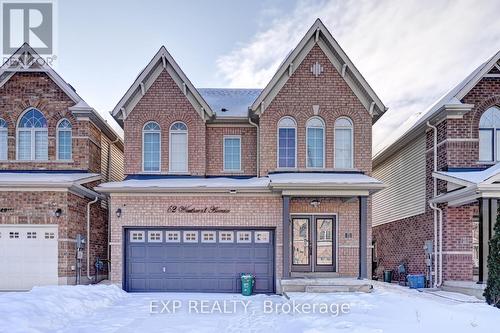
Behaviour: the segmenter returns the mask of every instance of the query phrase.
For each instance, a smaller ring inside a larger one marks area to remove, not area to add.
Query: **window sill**
[[[221,172],[228,174],[241,174],[245,172],[242,170],[224,170]]]
[[[476,164],[481,165],[494,165],[498,163],[499,162],[491,161],[477,161]]]
[[[70,163],[74,163],[74,160],[3,160],[0,162],[17,163],[59,163],[65,163],[69,164]]]

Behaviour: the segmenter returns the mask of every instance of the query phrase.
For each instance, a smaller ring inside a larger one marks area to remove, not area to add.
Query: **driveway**
[[[395,332],[399,333],[451,331],[455,333],[496,331],[500,314],[499,310],[471,298],[442,292],[437,295],[410,290],[402,287],[377,285],[373,293],[308,294],[304,293],[289,293],[290,299],[276,295],[259,295],[246,297],[236,294],[203,294],[169,293],[128,294],[113,286],[44,287],[36,288],[31,293],[14,293],[0,295],[0,331],[10,332],[137,332],[141,333],[158,332],[325,332]]]

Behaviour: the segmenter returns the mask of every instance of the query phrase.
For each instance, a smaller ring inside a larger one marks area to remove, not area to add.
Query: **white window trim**
[[[497,105],[492,105],[486,109],[481,116],[479,120],[478,133],[478,138],[481,131],[492,131],[492,143],[491,141],[492,147],[491,146],[492,154],[492,160],[484,160],[480,159],[478,150],[478,162],[480,163],[487,164],[491,163],[492,164],[497,163],[500,159],[499,153],[500,145],[497,144],[498,138],[497,138],[500,133],[500,127],[494,127],[496,126],[491,127],[481,126],[481,119],[486,113],[490,111],[490,109],[496,109],[500,113],[500,107],[496,106]]]
[[[188,173],[189,167],[189,129],[187,125],[183,122],[181,121],[175,121],[170,125],[169,130],[169,173],[174,174],[184,174]],[[186,161],[185,170],[181,171],[182,170],[174,171],[172,169],[172,136],[173,132],[178,133],[185,133],[186,137]],[[185,125],[186,126],[186,130],[176,130],[172,131],[172,126],[177,123],[181,123]]]
[[[216,243],[217,241],[217,232],[215,231],[202,231],[201,234],[201,242],[204,243]],[[204,237],[207,234],[211,234],[213,235],[213,239],[211,240],[205,240]]]
[[[170,243],[180,243],[181,240],[180,231],[175,231],[167,230],[165,234],[165,242]],[[169,234],[173,234],[177,235],[177,239],[176,240],[172,240],[168,238],[169,236]]]
[[[6,159],[4,159],[0,158],[0,160],[5,161],[9,160],[8,159],[8,154],[9,142],[8,129],[8,125],[7,120],[6,122],[4,118],[0,118],[1,119],[6,123],[7,127],[0,127],[0,133],[5,133],[6,135],[6,145],[5,147]]]
[[[352,119],[348,117],[343,116],[335,119],[334,126],[334,131],[333,135],[334,139],[333,154],[333,159],[334,167],[335,169],[346,170],[351,170],[355,169],[354,164],[354,145],[355,147],[354,138],[354,123]],[[351,138],[351,167],[349,168],[341,168],[337,167],[336,150],[336,132],[337,128],[343,129],[347,129],[347,127],[339,126],[336,125],[336,121],[340,119],[347,119],[351,124],[350,130]]]
[[[284,116],[278,120],[276,134],[276,165],[278,170],[285,170],[296,169],[297,167],[297,155],[298,157],[297,150],[297,122],[293,117],[289,116]],[[295,135],[294,142],[295,140],[294,155],[294,162],[295,162],[293,167],[280,167],[279,162],[280,155],[279,154],[279,131],[281,128],[286,129],[292,129],[292,127],[295,131]],[[295,125],[294,127],[284,126],[280,126],[280,122],[284,119],[289,119],[293,121]]]
[[[145,173],[160,173],[161,171],[162,159],[161,160],[162,154],[162,147],[161,142],[162,140],[161,127],[157,122],[153,121],[147,121],[142,128],[142,172]],[[159,133],[159,169],[155,171],[145,171],[144,164],[144,152],[145,152],[144,148],[145,138],[144,140],[145,132],[145,127],[151,123],[156,123],[160,129],[158,130],[150,130],[146,132],[151,133]]]
[[[31,155],[29,160],[21,160],[24,161],[40,161],[42,162],[49,161],[49,157],[47,153],[47,159],[36,159],[36,141],[35,136],[36,138],[35,132],[47,132],[47,138],[48,140],[48,128],[20,128],[19,123],[26,113],[34,109],[38,110],[44,116],[46,121],[48,120],[43,113],[39,110],[35,108],[31,107],[21,113],[18,119],[16,129],[16,160],[19,160],[19,142],[20,144],[19,135],[20,132],[31,132],[31,149],[30,151]],[[49,142],[47,141],[47,152],[48,150],[48,146]]]
[[[270,232],[268,231],[255,231],[254,234],[254,242],[257,243],[270,243]],[[267,234],[267,240],[259,240],[257,236],[258,233],[263,234]]]
[[[243,169],[242,164],[242,140],[241,135],[224,135],[223,138],[223,171],[226,172],[242,172]],[[239,139],[239,164],[240,168],[238,169],[226,169],[225,164],[226,160],[225,159],[226,143],[226,139]]]
[[[187,231],[183,231],[183,243],[198,243],[199,241],[199,231],[193,230],[185,230]],[[187,240],[186,236],[190,233],[194,233],[196,235],[195,240]]]
[[[129,233],[129,241],[132,243],[140,243],[145,242],[145,233],[144,231],[140,231],[130,230]],[[138,234],[142,234],[142,239],[138,240],[139,239],[133,239],[133,235],[134,233]]]
[[[232,231],[219,231],[219,243],[234,243],[234,232]],[[224,240],[222,239],[222,235],[226,233],[231,234],[231,240]]]
[[[250,231],[237,231],[236,242],[239,243],[252,243],[252,232]],[[246,234],[249,235],[249,239],[248,240],[244,240],[240,239],[240,235],[242,234]]]
[[[325,148],[326,144],[326,128],[324,120],[320,117],[318,116],[314,116],[310,118],[309,118],[306,123],[306,143],[305,150],[306,148],[305,155],[305,165],[307,169],[316,169],[316,170],[325,168],[326,157],[325,152],[326,152]],[[318,119],[322,123],[323,135],[323,162],[321,167],[314,167],[308,166],[308,134],[309,128],[317,128],[319,127],[314,127],[308,126],[308,123],[314,119]]]
[[[56,129],[56,159],[59,161],[64,161],[69,162],[67,161],[72,161],[73,154],[73,148],[72,143],[73,145],[73,139],[72,130],[73,128],[71,122],[66,118],[62,118],[57,122]],[[59,159],[59,133],[62,132],[69,132],[70,134],[71,149],[70,154],[70,158],[68,159]],[[68,128],[60,129],[59,127],[60,123],[65,120],[66,120],[71,124],[71,128],[67,129]]]
[[[149,230],[148,233],[148,243],[162,243],[163,241],[163,231],[159,230]],[[154,232],[154,234],[159,233],[160,235],[160,239],[158,240],[153,240],[152,241],[151,236]]]

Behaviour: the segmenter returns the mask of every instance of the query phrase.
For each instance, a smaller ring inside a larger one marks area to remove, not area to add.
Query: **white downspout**
[[[86,268],[87,278],[91,281],[92,281],[92,277],[90,275],[90,205],[91,205],[95,203],[100,199],[96,196],[95,199],[87,203],[87,235],[86,239],[87,253]]]
[[[434,283],[434,287],[438,287],[438,226],[438,213],[439,209],[435,204],[429,203],[429,206],[433,209],[434,213],[433,215],[434,221]],[[428,127],[432,128],[433,132],[433,172],[437,172],[437,127],[432,126],[428,120],[427,125]],[[433,177],[433,197],[437,197],[437,179]]]
[[[255,127],[256,127],[257,135],[257,144],[256,151],[257,157],[256,155],[257,161],[257,167],[256,169],[257,177],[260,177],[260,156],[259,152],[260,142],[260,129],[258,125],[252,121],[250,117],[249,116],[248,120],[251,125]]]

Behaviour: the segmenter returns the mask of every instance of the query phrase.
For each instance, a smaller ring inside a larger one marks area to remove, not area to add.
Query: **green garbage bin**
[[[253,291],[253,287],[255,283],[255,279],[253,275],[251,274],[242,273],[241,276],[241,291],[242,295],[247,296],[251,296]]]
[[[385,282],[391,283],[392,281],[392,271],[390,270],[384,270],[383,279],[384,283]]]

